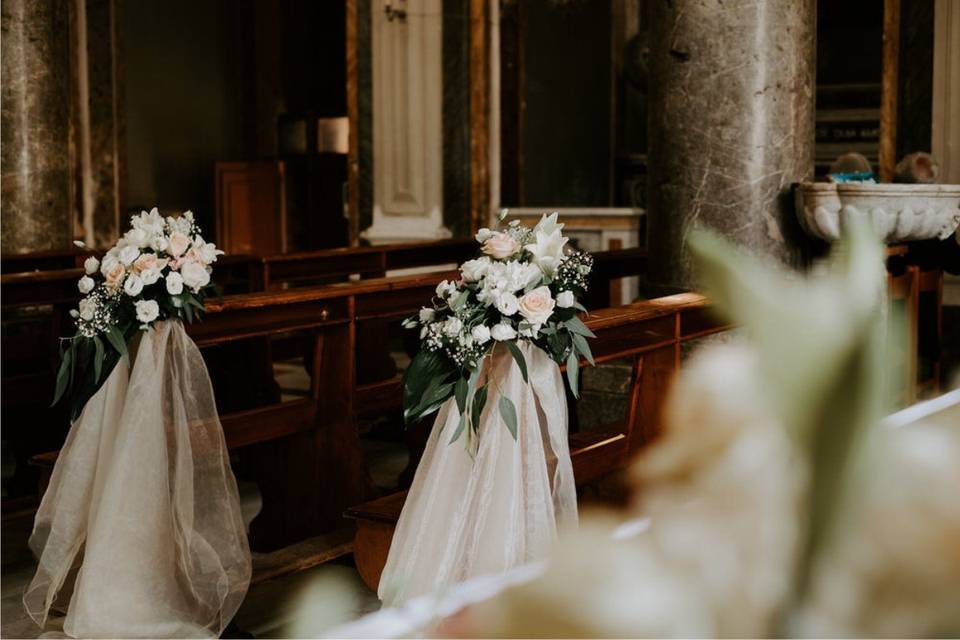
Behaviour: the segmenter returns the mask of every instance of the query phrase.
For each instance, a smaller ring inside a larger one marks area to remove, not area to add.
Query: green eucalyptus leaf
[[[467,406],[467,397],[469,389],[469,385],[468,380],[460,376],[457,380],[455,387],[455,396],[458,409],[461,414],[465,413]]]
[[[576,316],[574,316],[564,322],[564,326],[571,332],[577,334],[588,337],[595,338],[595,334]]]
[[[481,415],[487,400],[488,390],[488,384],[484,384],[475,392],[473,400],[471,404],[471,421],[474,431],[478,429]]]
[[[524,356],[520,349],[515,342],[508,341],[503,344],[505,344],[516,362],[519,368],[525,383],[528,382],[528,375],[527,368]]]
[[[567,359],[567,375],[571,390],[575,398],[579,398],[579,361],[575,349],[571,349]]]
[[[452,444],[459,439],[466,427],[467,423],[467,416],[465,413],[461,415],[457,427],[453,435],[447,444]]]
[[[595,366],[595,364],[590,347],[586,339],[581,334],[572,333],[571,335],[575,349],[589,361],[592,366]]]
[[[453,363],[439,353],[423,349],[413,359],[404,374],[404,385],[403,404],[405,421],[409,423],[409,416],[413,415],[415,409],[421,402],[429,387],[435,378],[445,379],[457,373]]]
[[[428,415],[440,407],[454,392],[455,381],[445,382],[446,378],[442,377],[434,377],[425,391],[423,396],[420,400],[409,412],[405,412],[405,419],[408,423],[422,418]]]
[[[106,337],[115,350],[118,352],[129,368],[130,365],[130,360],[126,340],[123,333],[118,327],[114,326],[106,333]]]
[[[513,402],[505,395],[501,395],[499,402],[499,412],[507,427],[514,439],[517,440],[518,425],[516,408]]]
[[[94,383],[99,382],[101,378],[103,362],[105,357],[105,347],[98,335],[93,338],[95,347],[94,364]]]
[[[66,349],[62,356],[61,361],[56,380],[55,393],[51,406],[56,405],[63,396],[69,385],[73,354],[73,346],[71,342],[71,346]]]

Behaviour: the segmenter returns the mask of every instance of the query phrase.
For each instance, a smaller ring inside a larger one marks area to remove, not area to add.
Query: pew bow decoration
[[[79,292],[84,295],[77,308],[70,312],[77,325],[76,335],[61,340],[61,361],[56,381],[54,405],[64,398],[68,400],[71,420],[77,419],[86,403],[102,385],[121,358],[129,363],[128,342],[140,330],[148,330],[156,322],[168,319],[193,320],[203,315],[205,297],[219,291],[211,281],[212,265],[223,252],[204,240],[190,210],[177,217],[164,217],[154,208],[131,217],[131,228],[100,260],[92,255],[84,263],[85,274],[78,282]]]
[[[449,442],[454,442],[465,432],[476,435],[490,384],[497,384],[481,364],[497,350],[506,349],[515,361],[525,382],[529,385],[527,364],[519,343],[528,342],[544,351],[558,364],[566,364],[568,381],[574,396],[579,397],[579,362],[582,357],[594,364],[587,338],[595,337],[576,314],[586,310],[578,301],[586,292],[594,258],[588,253],[567,248],[568,238],[562,235],[563,224],[557,222],[558,214],[545,215],[532,230],[515,220],[503,228],[481,229],[476,236],[484,255],[461,264],[459,281],[441,281],[431,305],[421,309],[418,315],[404,320],[405,328],[420,328],[421,348],[404,375],[404,418],[407,423],[427,417],[454,396],[461,419]],[[512,400],[501,394],[497,410],[513,438],[517,439],[517,410]],[[505,209],[498,218],[498,226],[507,215]]]

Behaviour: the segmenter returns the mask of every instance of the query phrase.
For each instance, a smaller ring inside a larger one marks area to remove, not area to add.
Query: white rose
[[[562,236],[558,228],[548,235],[540,231],[535,232],[536,242],[523,247],[533,255],[533,261],[546,275],[552,275],[563,259],[563,248],[569,240]]]
[[[90,321],[93,319],[97,306],[97,304],[95,300],[91,298],[85,298],[79,301],[79,314],[80,318],[86,321]]]
[[[167,253],[176,258],[182,255],[190,246],[190,240],[188,236],[176,230],[175,232],[171,233],[168,240],[168,245],[166,249]]]
[[[170,272],[166,277],[166,290],[171,295],[178,295],[182,293],[184,281],[182,275],[177,272]]]
[[[552,314],[556,303],[552,297],[548,286],[542,286],[530,291],[520,298],[519,303],[519,310],[521,315],[532,325],[538,327],[545,323]]]
[[[478,243],[483,244],[494,232],[487,228],[480,228],[478,232],[475,237]]]
[[[485,257],[466,261],[461,267],[461,272],[465,281],[470,282],[475,282],[480,280],[487,272],[490,266],[490,259]]]
[[[435,316],[435,310],[431,308],[427,307],[422,307],[419,312],[419,319],[421,323],[427,323],[433,320]]]
[[[125,266],[131,265],[137,258],[140,254],[139,248],[135,246],[129,245],[122,248],[119,253],[119,261]]]
[[[115,265],[120,264],[118,259],[113,255],[112,250],[106,254],[100,266],[101,273],[105,276],[114,269]]]
[[[156,320],[159,315],[159,306],[156,300],[140,300],[135,303],[137,321],[145,324]]]
[[[444,332],[447,336],[452,337],[458,335],[462,328],[462,321],[458,317],[454,316],[448,319],[444,324]]]
[[[505,259],[517,253],[520,249],[519,243],[510,235],[502,232],[494,232],[483,242],[482,252],[487,255],[495,259]]]
[[[132,228],[123,237],[126,245],[140,248],[145,246],[148,241],[148,235],[146,231],[141,228]]]
[[[556,299],[556,303],[558,307],[563,308],[568,308],[574,306],[575,302],[575,298],[572,291],[567,290],[559,293]]]
[[[85,294],[89,293],[95,287],[95,283],[93,279],[88,276],[83,276],[78,283],[78,288],[81,294]]]
[[[514,339],[517,335],[516,331],[510,324],[504,323],[498,323],[491,329],[491,337],[497,341],[505,341]]]
[[[140,278],[142,279],[144,286],[149,286],[154,284],[160,279],[161,275],[160,269],[156,268],[152,268],[144,271],[140,273]]]
[[[191,288],[194,292],[198,292],[202,288],[210,283],[210,275],[206,268],[203,264],[193,261],[189,261],[182,265],[180,271],[185,285]]]
[[[95,273],[100,267],[100,262],[95,256],[90,256],[85,260],[84,265],[85,272],[87,275],[91,275]]]
[[[512,316],[519,310],[519,303],[517,297],[511,293],[502,293],[496,303],[497,308],[504,316]]]
[[[124,282],[124,290],[127,295],[131,297],[135,297],[141,293],[144,287],[144,283],[141,277],[136,274],[130,274]]]
[[[491,332],[489,328],[483,325],[478,325],[472,329],[471,334],[474,340],[479,344],[483,344],[490,340],[491,336]]]

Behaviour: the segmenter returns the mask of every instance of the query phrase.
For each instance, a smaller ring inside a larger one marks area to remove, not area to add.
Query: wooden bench
[[[306,332],[311,336],[311,377],[309,397],[276,402],[237,411],[222,412],[220,417],[228,448],[239,451],[241,467],[259,484],[264,507],[251,525],[251,546],[258,550],[271,550],[340,526],[345,508],[368,497],[369,483],[354,419],[355,339],[356,317],[382,304],[381,296],[412,300],[430,296],[441,274],[422,276],[378,279],[317,287],[226,296],[222,301],[208,301],[204,322],[187,325],[187,332],[203,351],[236,342]],[[42,467],[48,476],[57,456],[56,451],[33,457],[33,463]],[[249,375],[249,368],[254,362],[228,372],[238,378]]]
[[[72,247],[66,250],[4,255],[1,285],[4,316],[3,414],[8,427],[4,435],[14,454],[14,478],[8,486],[12,494],[30,501],[36,482],[26,463],[30,456],[58,445],[66,433],[67,421],[63,410],[48,408],[58,359],[58,337],[71,333],[72,325],[68,312],[81,298],[76,283],[83,274],[82,263],[92,253]],[[477,248],[472,239],[312,252],[262,258],[240,255],[223,256],[217,263],[216,281],[231,295],[309,284],[313,281],[345,281],[352,277],[366,278],[383,275],[386,270],[421,267],[458,261]],[[288,353],[309,358],[310,342],[277,337],[275,346],[260,344],[253,350],[267,358],[274,348],[279,356]],[[43,425],[41,429],[13,426],[24,424],[27,416],[34,416],[30,423]]]
[[[66,249],[18,253],[4,253],[0,259],[0,274],[55,270],[81,267],[88,253],[77,247],[72,246]]]
[[[597,364],[622,359],[632,359],[633,370],[626,418],[623,422],[600,429],[570,435],[570,449],[577,483],[582,485],[621,467],[632,454],[651,441],[660,431],[662,405],[669,384],[680,363],[680,350],[684,343],[729,328],[711,316],[705,297],[694,293],[685,293],[619,307],[597,310],[584,319],[596,336],[591,345]],[[376,590],[397,521],[405,499],[405,493],[400,492],[350,507],[345,514],[358,522],[353,552],[362,578],[371,589]]]
[[[228,446],[238,450],[256,444],[256,455],[243,455],[263,493],[264,509],[250,530],[254,547],[267,550],[336,526],[347,507],[366,499],[369,486],[355,424],[356,416],[399,409],[401,399],[399,375],[377,384],[361,385],[356,384],[357,331],[369,322],[396,321],[413,313],[432,296],[439,280],[456,276],[456,272],[437,272],[405,277],[372,279],[328,285],[227,296],[221,301],[208,301],[206,321],[188,326],[188,332],[203,350],[245,340],[274,339],[309,330],[308,368],[313,372],[309,397],[221,414]],[[631,270],[625,263],[634,263],[634,271],[643,265],[630,252],[598,258],[598,262],[619,273]],[[35,456],[33,462],[49,475],[56,453]],[[236,375],[248,375],[249,362]],[[229,378],[220,385],[229,387]]]

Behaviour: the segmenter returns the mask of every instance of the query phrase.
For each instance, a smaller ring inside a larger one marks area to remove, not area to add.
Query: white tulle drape
[[[251,562],[235,479],[232,474],[207,370],[197,347],[186,334],[180,322],[165,321],[142,333],[138,345],[131,345],[132,371],[121,361],[72,426],[39,509],[30,543],[40,565],[23,598],[28,614],[42,627],[51,611],[65,611],[64,632],[73,637],[217,637],[236,612],[249,586]]]
[[[540,349],[524,341],[520,345],[528,367],[529,384],[524,382],[520,371],[505,347],[499,346],[485,363],[490,375],[488,397],[480,419],[479,436],[469,446],[464,433],[458,441],[448,444],[457,427],[459,414],[453,398],[441,407],[400,517],[377,593],[386,606],[393,606],[477,576],[501,572],[544,557],[552,547],[559,528],[577,524],[576,493],[567,437],[567,406],[559,367]],[[518,440],[513,440],[497,409],[502,394],[515,403],[518,417]]]

